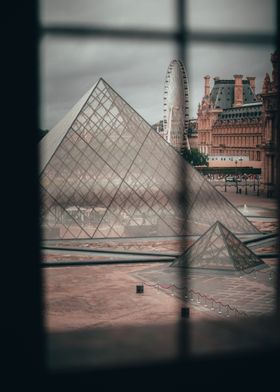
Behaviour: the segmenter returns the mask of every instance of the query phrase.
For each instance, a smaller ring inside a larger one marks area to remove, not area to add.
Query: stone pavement
[[[273,312],[275,304],[274,298],[275,294],[275,267],[270,266],[265,270],[260,270],[247,275],[233,272],[223,271],[197,270],[193,269],[188,275],[188,289],[199,293],[203,296],[214,299],[217,303],[220,302],[224,305],[223,310],[227,304],[235,308],[240,312],[244,312],[249,316],[267,314]],[[173,284],[179,287],[180,283],[179,272],[180,268],[172,267],[168,267],[165,265],[161,267],[154,266],[134,274],[144,281],[156,283],[163,287],[167,287]],[[176,292],[179,297],[179,290],[174,289],[165,289],[171,296]],[[198,298],[194,295],[193,302],[189,303],[192,307],[197,301],[202,302],[200,295]],[[217,318],[221,315],[216,313]]]
[[[133,273],[148,268],[146,263],[131,265],[114,265],[70,267],[44,269],[45,317],[45,326],[47,331],[65,331],[104,327],[114,327],[132,325],[160,325],[171,322],[176,322],[180,316],[181,302],[178,298],[163,290],[159,291],[152,287],[146,286],[143,294],[136,294],[136,285],[142,281]],[[192,320],[205,318],[205,309],[201,306],[193,306],[191,314]],[[211,313],[208,318],[215,318]],[[151,269],[153,264],[148,264]]]
[[[137,264],[133,265],[125,265],[85,267],[57,268],[44,270],[45,293],[46,325],[49,330],[70,330],[82,328],[127,325],[142,325],[167,322],[177,320],[182,303],[179,290],[153,287],[157,282],[163,285],[175,284],[179,287],[178,269],[170,267],[166,264]],[[249,315],[258,315],[271,313],[274,308],[274,282],[275,260],[273,260],[266,273],[262,271],[248,275],[235,273],[206,271],[192,271],[188,277],[188,288],[225,305],[229,305],[241,312],[245,312]],[[222,194],[241,210],[245,203],[249,212],[255,212],[260,216],[275,216],[277,206],[275,200],[254,196],[248,196],[231,192]],[[204,304],[199,296],[193,295],[188,304],[191,310],[191,319],[212,318],[226,318],[225,306],[220,314],[216,305],[214,310]],[[150,240],[137,245],[135,240],[126,244],[126,250],[139,246],[139,250],[159,251],[175,251],[181,243],[176,239],[157,240]],[[135,288],[136,284],[143,281],[152,285],[146,285],[144,295],[135,295]],[[115,249],[122,248],[124,244],[115,242],[110,245]]]
[[[277,201],[276,199],[261,197],[263,196],[249,195],[241,194],[237,194],[234,192],[226,192],[219,190],[222,194],[225,197],[233,204],[237,207],[243,207],[245,203],[249,208],[252,207],[257,207],[275,210],[277,209]]]

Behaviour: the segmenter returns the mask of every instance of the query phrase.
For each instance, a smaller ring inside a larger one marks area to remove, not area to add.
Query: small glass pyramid
[[[40,142],[41,164],[41,217],[44,239],[76,239],[130,237],[176,236],[181,234],[182,218],[177,203],[180,186],[180,167],[183,158],[121,97],[101,78],[80,100],[72,109]],[[203,234],[217,218],[236,233],[258,233],[257,229],[206,180],[188,163],[184,163],[186,168],[188,191],[187,219],[189,234]]]
[[[244,270],[262,265],[265,266],[261,259],[260,259],[230,231],[222,224],[218,220],[210,229],[195,242],[181,255],[171,264],[171,266],[180,267],[205,268],[209,269]]]

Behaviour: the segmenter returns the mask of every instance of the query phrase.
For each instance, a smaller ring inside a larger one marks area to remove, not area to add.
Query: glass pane
[[[242,74],[244,79],[251,76],[255,77],[256,93],[261,93],[264,79],[266,72],[272,73],[271,54],[275,49],[272,45],[254,46],[222,45],[220,44],[190,44],[188,48],[188,67],[190,90],[190,118],[196,118],[198,105],[201,102],[204,95],[204,76],[210,75],[210,87],[212,88],[214,84],[214,78],[217,77],[222,80],[234,80],[234,74]]]
[[[144,0],[140,1],[134,0],[81,0],[77,1],[73,0],[41,0],[41,19],[43,23],[63,23],[84,24],[104,27],[133,28],[160,28],[169,29],[174,27],[174,15],[175,13],[173,0]]]
[[[201,0],[189,0],[188,3],[189,4],[186,15],[186,19],[191,30],[200,31],[216,31],[225,32],[229,31],[236,32],[255,32],[276,33],[276,14],[275,10],[276,0],[268,0],[264,1],[260,0],[213,0],[209,1]]]
[[[120,42],[111,42],[107,40],[96,41],[64,40],[52,38],[46,38],[42,41],[41,50],[41,92],[42,96],[41,123],[41,129],[51,129],[70,109],[82,96],[90,88],[102,77],[136,109],[151,125],[162,119],[163,105],[163,94],[165,75],[169,63],[176,55],[176,48],[169,44],[159,44],[138,42],[134,43]],[[105,98],[101,105],[106,109],[108,104]],[[99,110],[103,110],[101,106]]]

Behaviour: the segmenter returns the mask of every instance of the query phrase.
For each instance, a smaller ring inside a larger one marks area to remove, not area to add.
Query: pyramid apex
[[[99,78],[96,84],[97,85],[101,82],[102,82],[107,85],[109,85],[109,84],[103,77],[99,77]]]

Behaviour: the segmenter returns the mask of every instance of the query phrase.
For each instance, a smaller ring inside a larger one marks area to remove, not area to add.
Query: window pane
[[[42,90],[41,129],[51,129],[70,109],[101,76],[142,116],[151,124],[158,122],[162,117],[163,107],[163,93],[165,76],[168,65],[176,53],[176,49],[170,44],[166,44],[143,42],[111,42],[107,40],[94,41],[66,40],[51,38],[44,38],[41,47],[41,78]],[[105,107],[109,103],[104,101]]]
[[[190,118],[197,118],[197,111],[198,103],[201,102],[204,92],[204,76],[208,75],[211,77],[210,82],[211,88],[214,83],[213,78],[218,77],[221,79],[234,79],[233,75],[238,74],[242,74],[244,79],[251,76],[256,77],[256,93],[261,93],[263,81],[267,71],[271,75],[272,69],[270,58],[274,50],[273,46],[268,45],[258,46],[219,45],[219,44],[190,44],[187,57],[188,63],[190,90]]]
[[[213,0],[209,1],[201,0],[189,0],[189,5],[186,16],[189,26],[193,30],[206,31],[211,30],[225,32],[231,31],[240,32],[250,32],[254,31],[259,33],[263,32],[276,33],[276,23],[275,0],[268,0],[264,1],[260,0],[234,0]]]
[[[175,12],[173,0],[105,0],[81,0],[77,1],[73,0],[41,0],[41,18],[43,23],[68,23],[79,24],[84,23],[88,25],[93,25],[102,27],[135,28],[160,28],[169,29],[175,27],[175,20],[174,16]]]

